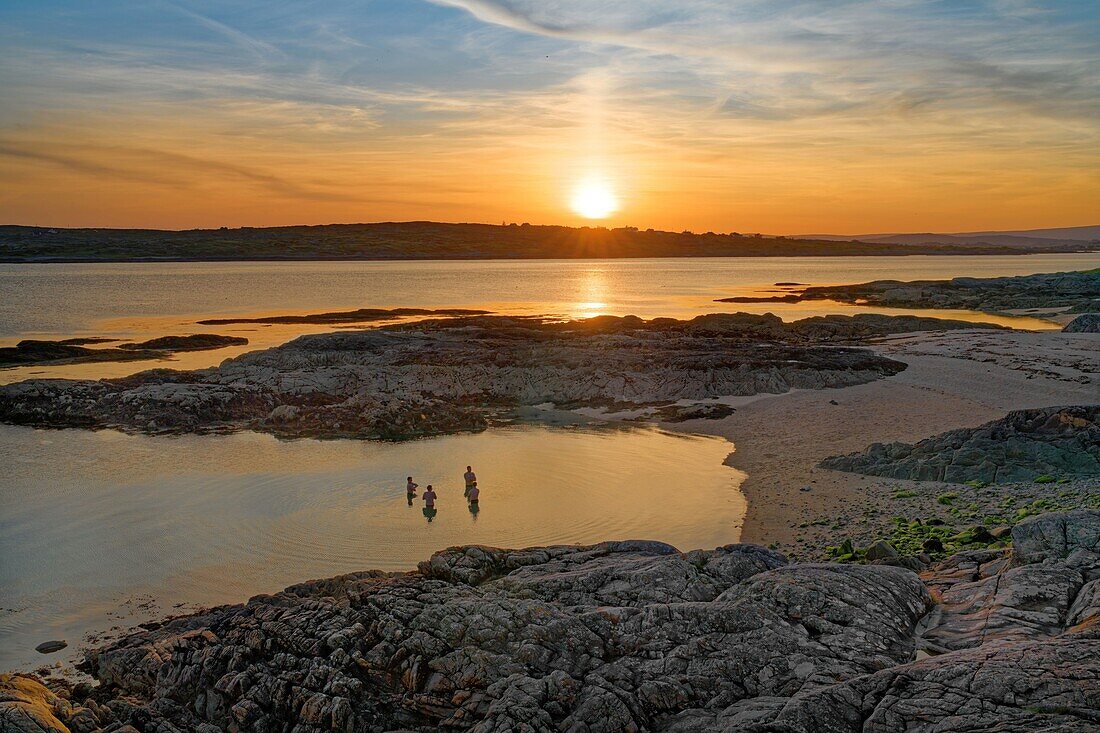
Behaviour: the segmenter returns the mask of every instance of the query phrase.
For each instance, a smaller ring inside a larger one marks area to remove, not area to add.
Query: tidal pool
[[[263,434],[144,436],[107,431],[44,431],[0,425],[0,625],[0,669],[23,668],[77,658],[78,647],[89,637],[200,606],[239,601],[307,579],[366,569],[406,570],[441,548],[465,543],[510,547],[634,538],[663,540],[686,550],[737,542],[746,506],[738,488],[745,474],[722,464],[734,446],[719,438],[671,433],[652,428],[603,428],[524,425],[403,443],[298,440],[284,441]],[[430,483],[438,489],[437,511],[429,523],[419,497],[409,507],[404,478],[411,473],[422,487]],[[472,514],[462,496],[462,475],[468,463],[477,471],[481,491],[480,510]],[[35,653],[34,645],[49,639],[67,639],[70,648],[48,657]]]

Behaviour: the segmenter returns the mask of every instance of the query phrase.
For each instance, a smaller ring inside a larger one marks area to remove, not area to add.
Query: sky
[[[1100,1],[1080,0],[325,0],[246,2],[233,0],[0,0],[0,224],[174,228],[407,220],[556,223],[785,234],[1013,229],[1100,224]]]

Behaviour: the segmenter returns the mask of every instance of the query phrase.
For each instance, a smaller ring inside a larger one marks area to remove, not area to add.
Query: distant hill
[[[839,239],[766,237],[760,235],[676,232],[622,228],[437,223],[420,221],[260,228],[204,229],[178,231],[130,229],[70,229],[0,225],[0,262],[26,262],[363,259],[367,260],[544,258],[549,259],[729,256],[804,256],[952,254],[1019,254],[1018,248],[984,243],[913,244],[896,242],[872,243]],[[1089,248],[1081,242],[1047,245],[1042,251],[1079,251]]]
[[[1081,226],[1079,227],[1070,227],[996,232],[985,231],[981,232],[971,232],[959,233],[959,236],[967,236],[1010,235],[1030,238],[1051,239],[1061,241],[1071,240],[1084,241],[1100,241],[1100,226]]]
[[[1038,251],[1063,251],[1064,247],[1085,244],[1097,245],[1088,249],[1100,249],[1100,226],[1073,227],[1012,231],[997,231],[950,233],[888,233],[853,235],[799,235],[805,237],[828,241],[860,241],[864,242],[909,245],[929,245],[976,246],[987,245]]]

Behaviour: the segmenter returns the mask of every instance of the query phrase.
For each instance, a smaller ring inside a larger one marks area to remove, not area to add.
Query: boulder
[[[1069,512],[1040,515],[1028,518],[1016,525],[1011,532],[1015,558],[1020,564],[1038,563],[1050,560],[1064,560],[1067,565],[1080,571],[1090,579],[1100,577],[1100,510],[1081,509]]]
[[[1008,482],[1034,480],[1049,475],[1100,476],[1100,405],[1081,405],[1013,411],[1005,417],[975,428],[954,430],[914,443],[873,444],[862,452],[826,458],[820,466],[836,470],[901,479],[963,483],[972,481],[991,482]]]
[[[60,640],[52,640],[41,643],[35,647],[36,651],[43,654],[47,654],[59,651],[67,647],[67,642]]]
[[[1063,328],[1063,332],[1072,333],[1100,333],[1100,313],[1087,313],[1076,317]]]
[[[870,545],[865,552],[865,557],[867,561],[886,560],[893,560],[897,559],[899,555],[892,545],[884,540],[878,540]]]

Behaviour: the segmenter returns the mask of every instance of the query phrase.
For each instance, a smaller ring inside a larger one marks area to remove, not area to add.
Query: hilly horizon
[[[674,232],[626,227],[456,223],[414,221],[373,223],[176,230],[0,226],[0,262],[186,261],[195,260],[426,259],[574,259],[683,257],[852,256],[891,256],[921,254],[980,255],[1093,251],[1085,240],[1028,238],[1011,235],[967,238],[935,235],[893,235],[877,241],[851,239],[833,235],[818,235],[812,238],[739,233]]]
[[[1041,245],[1052,245],[1070,242],[1100,242],[1100,225],[1016,230],[996,230],[942,233],[929,232],[911,233],[883,233],[848,235],[821,234],[799,235],[799,238],[810,238],[831,241],[855,241],[915,245],[940,244],[971,245],[987,244],[1009,247],[1023,247]]]

